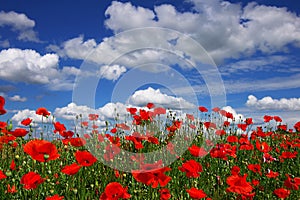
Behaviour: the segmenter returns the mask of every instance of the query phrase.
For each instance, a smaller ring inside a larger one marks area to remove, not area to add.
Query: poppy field
[[[36,123],[30,118],[26,118],[17,126],[13,126],[10,120],[0,122],[0,151],[1,156],[0,165],[0,199],[40,199],[45,200],[71,199],[96,200],[139,199],[160,200],[209,199],[217,200],[236,199],[300,199],[300,154],[300,119],[290,130],[279,116],[265,115],[263,119],[265,123],[260,126],[254,126],[252,118],[242,119],[234,119],[232,114],[219,108],[214,108],[210,111],[202,105],[193,113],[178,114],[174,111],[167,110],[150,102],[142,108],[128,107],[126,119],[116,117],[114,123],[107,122],[105,127],[100,127],[95,124],[99,116],[93,113],[89,114],[87,121],[77,116],[77,123],[70,131],[63,123],[56,121],[54,116],[45,108],[37,108],[36,113],[41,119],[41,123]],[[0,115],[6,115],[5,99],[0,96]],[[146,154],[162,150],[163,153],[152,157]],[[124,151],[133,153],[124,160]],[[167,166],[165,161],[172,161]]]

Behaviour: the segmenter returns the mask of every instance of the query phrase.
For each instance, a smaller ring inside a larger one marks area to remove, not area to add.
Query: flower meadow
[[[193,113],[181,115],[151,103],[142,108],[128,107],[126,120],[116,117],[114,123],[107,122],[105,127],[97,127],[96,122],[100,116],[93,113],[89,113],[89,119],[85,121],[79,116],[76,117],[78,123],[70,130],[62,123],[56,120],[46,108],[37,108],[36,113],[41,119],[42,123],[36,123],[30,118],[23,119],[18,126],[14,127],[10,120],[0,122],[0,149],[1,153],[0,168],[0,187],[1,199],[82,199],[86,200],[103,199],[109,200],[126,199],[159,199],[163,200],[172,199],[286,199],[300,199],[300,158],[299,154],[300,142],[300,122],[296,123],[290,130],[279,116],[264,116],[265,125],[259,126],[254,126],[252,119],[234,119],[232,114],[219,108],[213,108],[210,113],[207,108],[201,106]],[[0,115],[5,115],[5,99],[0,96]],[[164,149],[163,153],[156,157],[146,156],[146,154]],[[124,151],[132,153],[124,161]],[[173,161],[166,166],[165,160]],[[125,170],[129,165],[131,170]]]

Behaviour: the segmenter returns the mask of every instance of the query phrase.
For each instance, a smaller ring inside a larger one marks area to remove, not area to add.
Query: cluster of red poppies
[[[67,183],[71,185],[76,177],[79,178],[77,184],[81,184],[86,179],[99,179],[100,176],[104,176],[99,186],[98,180],[85,181],[93,184],[88,188],[93,190],[95,195],[102,200],[128,199],[135,195],[139,195],[140,189],[130,188],[130,186],[145,186],[142,190],[146,188],[157,191],[158,196],[154,197],[163,200],[188,198],[197,199],[217,199],[231,198],[252,199],[256,197],[270,199],[277,197],[281,199],[299,197],[300,176],[297,164],[299,160],[300,138],[299,139],[300,122],[296,123],[293,130],[287,130],[287,126],[281,123],[282,119],[277,116],[265,116],[264,120],[267,124],[273,119],[276,123],[276,130],[266,129],[258,127],[251,131],[250,137],[246,134],[253,123],[251,117],[235,125],[230,119],[234,119],[232,114],[218,108],[211,109],[214,113],[224,120],[221,127],[213,122],[209,121],[199,121],[193,114],[186,114],[186,120],[175,119],[170,123],[166,125],[165,130],[139,132],[135,129],[130,135],[122,136],[118,134],[125,131],[130,132],[132,127],[145,126],[155,122],[157,116],[166,115],[166,109],[156,106],[152,103],[148,103],[145,109],[130,108],[126,109],[132,118],[132,124],[124,123],[115,124],[107,133],[99,132],[95,122],[100,117],[96,114],[89,114],[89,120],[81,123],[82,127],[87,127],[91,124],[92,131],[79,137],[72,131],[68,130],[63,123],[53,121],[53,133],[60,135],[59,139],[52,141],[48,141],[41,139],[23,139],[32,130],[28,128],[12,128],[5,122],[0,122],[0,149],[5,161],[9,161],[10,165],[0,162],[0,180],[6,180],[5,189],[1,189],[6,195],[23,194],[20,190],[34,191],[40,186],[53,183],[55,190],[45,197],[48,200],[70,198],[70,197],[55,186],[66,183],[66,177],[72,176],[72,181]],[[142,153],[131,157],[132,163],[138,164],[138,168],[130,173],[113,170],[114,177],[106,177],[111,171],[96,159],[94,155],[85,149],[85,143],[90,142],[92,138],[96,138],[96,148],[101,144],[105,144],[103,157],[106,162],[113,162],[116,156],[120,154],[120,149],[143,153],[147,147],[149,151],[154,147],[166,145],[168,152],[179,159],[169,166],[164,166],[162,160],[148,163]],[[212,129],[219,140],[215,141],[205,138],[196,139],[188,148],[184,155],[177,155],[178,151],[176,142],[170,139],[183,128],[199,137],[199,132]],[[52,114],[45,108],[38,108],[36,114],[46,118]],[[79,174],[96,172],[101,169],[100,175],[94,177],[83,177]],[[6,110],[4,109],[5,99],[0,96],[0,115],[5,114]],[[20,122],[25,127],[31,126],[33,122],[29,117]],[[203,115],[209,111],[206,107],[200,105],[199,110]],[[160,140],[158,133],[166,132],[167,138]],[[10,151],[19,153],[12,157],[5,153]],[[74,184],[69,190],[79,194]],[[29,164],[30,168],[26,170],[21,164]],[[48,175],[45,169],[56,169]],[[232,132],[238,129],[243,133]],[[20,177],[19,182],[16,182],[16,177]],[[175,185],[179,183],[184,184],[181,186]]]

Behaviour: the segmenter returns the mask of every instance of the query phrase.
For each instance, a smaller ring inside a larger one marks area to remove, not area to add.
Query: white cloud
[[[289,44],[300,45],[300,18],[295,14],[289,11],[285,8],[280,8],[249,3],[247,6],[243,7],[239,4],[230,3],[226,1],[214,0],[208,2],[199,0],[191,0],[190,2],[194,4],[194,11],[186,12],[178,12],[173,5],[165,5],[155,6],[154,10],[134,6],[130,3],[113,2],[108,8],[105,13],[108,18],[105,23],[107,27],[116,32],[127,30],[133,28],[139,28],[155,26],[173,29],[188,34],[197,40],[209,53],[215,60],[220,61],[225,58],[238,57],[242,54],[250,55],[256,51],[260,51],[266,53],[281,51]],[[129,18],[131,23],[124,23],[124,19],[128,22]]]
[[[132,28],[148,26],[153,26],[155,22],[151,23],[155,16],[154,12],[153,11],[146,8],[140,7],[135,7],[130,3],[123,3],[115,1],[113,1],[111,5],[112,6],[109,6],[105,12],[105,15],[110,18],[105,22],[106,26],[113,30],[117,32]]]
[[[263,99],[258,99],[254,96],[253,95],[249,95],[246,104],[249,107],[254,108],[260,110],[282,110],[299,111],[300,109],[300,98],[289,98],[291,99],[283,98],[279,99],[274,99],[271,97],[269,96],[261,98]]]
[[[11,97],[9,97],[9,100],[14,101],[20,102],[24,102],[28,100],[27,99],[26,97],[22,97],[19,95],[15,95]]]
[[[69,67],[67,66],[60,69],[58,67],[59,58],[57,54],[49,54],[41,55],[34,50],[28,49],[23,50],[15,48],[11,48],[9,49],[0,51],[0,79],[1,79],[13,82],[22,82],[32,84],[46,84],[50,90],[69,90],[73,88],[74,77],[80,70],[74,67]]]
[[[83,36],[79,36],[79,37],[64,42],[63,47],[65,51],[65,54],[72,58],[78,58],[76,57],[84,58],[97,46],[96,42],[94,39],[86,40],[88,41],[83,41]]]
[[[0,27],[4,27],[7,26],[12,28],[12,30],[19,33],[18,39],[20,40],[27,41],[40,42],[40,40],[38,38],[37,34],[33,29],[35,25],[35,21],[28,18],[25,14],[21,13],[17,13],[13,11],[7,12],[1,11],[0,14]]]
[[[42,117],[41,115],[37,115],[35,110],[23,109],[25,110],[21,110],[17,111],[17,113],[13,115],[12,120],[13,121],[18,122],[19,125],[21,125],[21,121],[27,118],[30,118],[34,121],[32,122],[39,123],[51,123],[51,119],[50,118],[46,119],[45,118],[44,116],[43,120],[42,122]]]
[[[148,89],[136,91],[129,99],[129,103],[134,105],[141,106],[145,106],[147,103],[152,102],[152,103],[161,105],[166,108],[175,109],[191,109],[196,107],[195,105],[189,102],[181,97],[177,97],[166,95],[168,94],[164,94],[158,89],[156,90],[150,87]]]
[[[29,83],[37,83],[44,84],[50,82],[49,78],[49,74],[53,74],[56,72],[56,68],[58,64],[58,56],[55,54],[47,54],[43,56],[33,50],[28,49],[24,50],[13,48],[9,49],[0,51],[0,78],[6,80],[17,82],[23,81]]]
[[[242,123],[245,119],[244,115],[239,113],[237,113],[237,111],[233,108],[230,106],[226,106],[221,109],[226,111],[227,112],[233,113],[232,114],[235,121],[235,123]],[[229,119],[230,122],[233,120]]]
[[[76,118],[76,116],[78,116],[81,114],[84,119],[86,119],[87,118],[89,114],[91,114],[95,113],[95,110],[86,106],[81,106],[75,104],[75,103],[71,103],[64,107],[60,108],[56,108],[54,112],[54,116],[58,118],[61,118],[69,120],[75,120]]]
[[[101,126],[105,126],[105,121],[108,120],[115,119],[116,116],[117,118],[117,113],[118,113],[120,117],[124,117],[127,111],[126,112],[126,107],[124,104],[120,103],[109,103],[100,108],[97,109],[91,108],[87,106],[81,105],[76,105],[75,103],[71,103],[66,106],[60,108],[56,108],[54,112],[54,116],[57,118],[60,118],[68,120],[76,120],[76,116],[78,117],[78,121],[82,120],[87,122],[89,114],[97,114],[99,115],[99,119],[97,121],[97,125]],[[80,118],[79,116],[81,116],[81,120]]]
[[[99,75],[100,76],[107,79],[108,80],[112,80],[114,81],[118,79],[122,74],[126,72],[126,68],[124,66],[114,65],[110,66],[104,65],[106,66],[101,66],[99,72],[98,71]]]
[[[99,115],[100,113],[100,117],[102,120],[109,119],[114,119],[117,117],[117,113],[119,115],[121,119],[124,118],[125,114],[127,113],[126,109],[128,105],[123,104],[123,103],[118,102],[116,103],[108,103],[102,107],[98,109]]]

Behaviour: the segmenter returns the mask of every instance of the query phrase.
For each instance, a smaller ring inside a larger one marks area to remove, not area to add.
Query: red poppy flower
[[[88,123],[89,124],[87,121],[83,121],[82,123],[81,121],[81,125],[84,127],[88,127]]]
[[[121,124],[116,124],[116,127],[124,130],[130,130],[130,127],[128,126],[124,123],[119,123]]]
[[[241,150],[253,150],[254,148],[254,146],[252,145],[247,137],[241,137],[239,140],[240,147],[238,148]]]
[[[24,129],[20,128],[16,128],[15,130],[10,132],[13,136],[18,137],[22,137],[27,135],[28,131]]]
[[[225,116],[229,119],[233,119],[233,114],[229,112],[226,112]]]
[[[205,192],[203,190],[192,187],[193,188],[189,189],[186,190],[191,198],[195,199],[199,199],[204,198],[207,196]]]
[[[139,113],[142,120],[146,121],[149,120],[151,121],[152,120],[151,116],[151,112],[141,109],[140,109]]]
[[[291,178],[287,173],[286,175],[287,179],[284,181],[284,187],[285,185],[288,189],[297,190],[299,189],[300,182],[300,178],[299,177]]]
[[[224,121],[223,126],[225,127],[229,127],[230,123],[229,121]]]
[[[117,128],[114,128],[109,131],[114,134],[117,132]]]
[[[265,115],[264,118],[264,122],[268,122],[272,120],[274,118],[271,116]]]
[[[121,152],[120,148],[116,145],[112,144],[113,145],[109,144],[105,147],[105,152],[103,156],[106,161],[110,161],[117,155]]]
[[[37,188],[38,185],[44,182],[44,179],[38,174],[34,172],[30,172],[22,176],[20,183],[24,185],[23,188],[28,190]]]
[[[7,176],[2,172],[4,171],[0,170],[0,180],[3,179],[5,179]]]
[[[248,125],[246,124],[237,124],[237,127],[242,130],[245,131],[246,131]]]
[[[7,125],[7,123],[5,122],[0,121],[0,130],[2,130],[6,129]]]
[[[40,162],[45,162],[59,158],[60,155],[59,155],[55,145],[48,141],[35,139],[37,140],[32,140],[23,146],[24,152],[33,157],[31,158]]]
[[[128,199],[132,196],[128,193],[127,192],[127,187],[124,188],[120,183],[116,182],[110,182],[106,187],[104,193],[100,196],[100,200],[113,200],[124,199]]]
[[[298,122],[294,125],[295,130],[298,132],[300,132],[300,121]]]
[[[85,145],[86,144],[86,140],[82,138],[69,138],[67,139],[62,139],[62,141],[64,145],[68,145],[70,144],[72,146],[77,147],[81,147]]]
[[[184,163],[183,163],[181,167],[179,165],[178,169],[183,172],[185,172],[187,177],[190,178],[196,178],[200,176],[200,172],[204,171],[203,170],[201,164],[200,164],[194,160],[190,160],[188,161]]]
[[[17,186],[13,185],[12,186],[9,184],[7,184],[7,191],[6,189],[7,193],[11,193],[12,194],[17,192],[16,187]]]
[[[0,115],[4,115],[6,112],[5,108],[4,110],[5,101],[4,97],[0,96]]]
[[[137,109],[135,108],[127,108],[127,110],[131,115],[135,115],[137,111]]]
[[[89,114],[89,120],[92,121],[96,121],[98,119],[99,115],[95,114]]]
[[[253,124],[253,122],[252,118],[246,118],[245,122],[248,126],[249,125]]]
[[[160,200],[167,200],[171,198],[171,195],[169,189],[165,188],[160,190],[159,189],[160,196]]]
[[[54,124],[53,122],[54,128],[55,128],[54,133],[58,133],[56,132],[61,133],[65,131],[66,131],[66,129],[65,125],[59,122],[55,122]]]
[[[234,175],[239,175],[240,171],[240,168],[237,166],[233,166],[231,170],[231,174]]]
[[[215,147],[210,150],[210,156],[213,158],[220,158],[224,160],[227,160],[228,158],[228,156],[234,157],[235,159],[236,155],[236,146],[232,146],[229,144],[217,144],[216,147]]]
[[[64,196],[59,196],[57,193],[56,195],[47,197],[46,198],[45,200],[63,200],[64,198]]]
[[[79,169],[80,171],[81,166],[76,163],[73,163],[73,164],[65,166],[61,171],[63,173],[69,175],[73,175],[77,173],[78,173]]]
[[[190,114],[186,114],[187,119],[194,121],[192,120],[194,120],[194,116]]]
[[[211,128],[216,129],[217,128],[215,123],[211,122],[204,122],[204,126],[208,129]]]
[[[86,167],[93,165],[97,160],[90,152],[86,151],[77,151],[75,154],[76,159],[79,164],[83,166],[88,166]]]
[[[155,108],[153,112],[154,112],[154,115],[161,115],[166,114],[166,109],[161,107],[156,107],[158,108]]]
[[[252,182],[253,187],[254,186],[258,186],[260,182],[258,179],[253,179]]]
[[[227,135],[227,140],[226,141],[230,143],[234,143],[238,142],[238,137],[233,135],[229,135],[228,137]]]
[[[62,131],[64,132],[60,132],[60,135],[65,138],[71,138],[74,134],[74,132],[70,131]]]
[[[187,149],[189,150],[189,151],[191,155],[192,155],[196,157],[202,157],[206,155],[207,155],[208,152],[202,147],[199,147],[195,145],[193,145]]]
[[[216,130],[215,134],[219,136],[225,135],[226,134],[225,130]]]
[[[265,175],[269,178],[275,178],[279,176],[279,173],[277,172],[273,172],[272,170],[268,170],[270,171]]]
[[[278,130],[282,130],[286,131],[287,129],[287,125],[278,125],[277,128]]]
[[[172,169],[168,167],[160,168],[162,165],[162,161],[160,160],[159,162],[152,164],[144,164],[141,166],[141,170],[136,170],[132,171],[132,174],[136,181],[141,182],[149,186],[150,184],[152,188],[157,188],[158,184],[162,187],[166,186],[168,183],[172,178],[164,174],[166,171],[170,171]]]
[[[256,142],[256,148],[260,151],[264,153],[267,153],[271,151],[273,149],[267,144],[269,143],[263,142],[260,143],[258,139]]]
[[[41,107],[37,109],[36,112],[37,115],[41,115],[45,117],[48,117],[50,114],[46,108],[42,107]]]
[[[198,108],[200,112],[208,112],[208,109],[207,108],[203,106],[199,106]]]
[[[274,190],[274,194],[279,198],[283,199],[287,198],[290,194],[290,191],[284,188],[279,188]]]
[[[152,103],[149,103],[145,106],[149,109],[151,109],[155,107],[156,106]]]
[[[22,125],[27,126],[31,124],[32,120],[33,119],[28,118],[21,121],[21,123]]]
[[[15,170],[16,169],[16,165],[14,160],[12,160],[10,165],[10,169],[13,170]]]
[[[215,107],[211,110],[214,112],[219,112],[220,110],[220,108],[219,107]]]
[[[279,157],[279,158],[282,163],[285,159],[289,159],[296,158],[298,153],[299,152],[295,151],[293,152],[282,152],[282,153]]]
[[[246,181],[247,175],[247,174],[242,175],[244,176],[237,175],[233,175],[227,178],[226,181],[226,182],[229,186],[226,190],[227,192],[231,192],[240,194],[244,195],[246,194],[250,194],[252,192],[253,188],[250,183]]]
[[[261,168],[260,164],[249,164],[247,167],[248,169],[255,173],[260,173],[261,175]]]
[[[282,119],[278,116],[273,116],[273,119],[277,122],[282,122]]]
[[[173,121],[173,124],[170,126],[169,126],[166,128],[168,132],[169,131],[171,133],[173,133],[177,130],[181,128],[182,122],[180,121]]]

